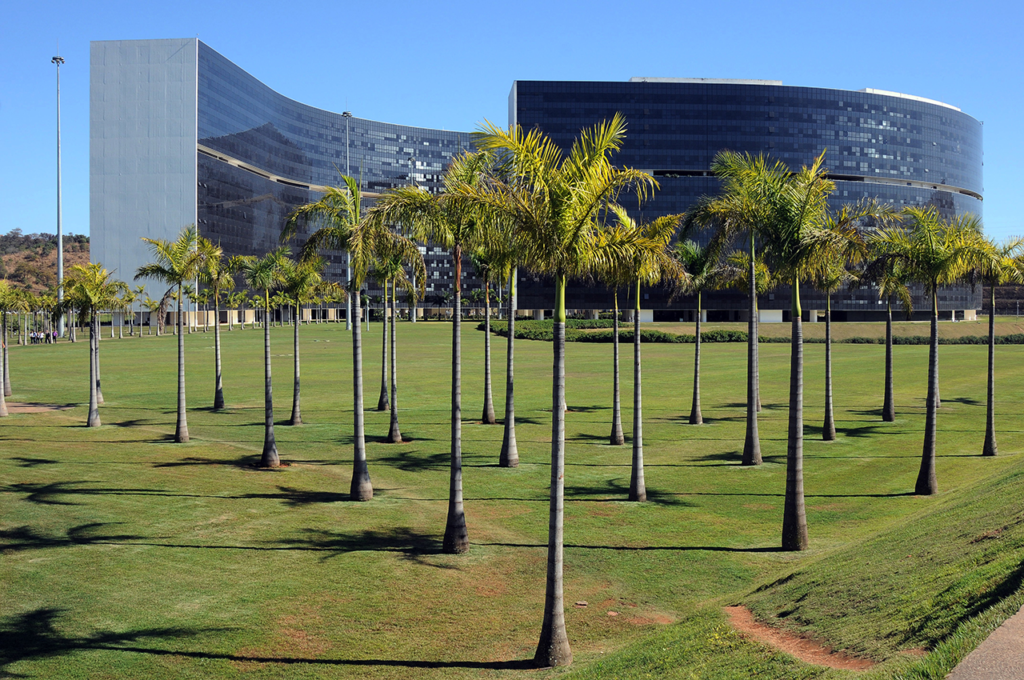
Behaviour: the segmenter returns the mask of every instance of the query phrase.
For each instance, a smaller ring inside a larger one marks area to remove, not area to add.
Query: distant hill
[[[16,287],[36,293],[44,291],[54,286],[57,280],[57,238],[55,234],[22,234],[21,229],[15,229],[6,234],[0,235],[0,278],[6,279]],[[73,264],[89,264],[89,237],[84,235],[68,234],[63,237],[65,273]]]

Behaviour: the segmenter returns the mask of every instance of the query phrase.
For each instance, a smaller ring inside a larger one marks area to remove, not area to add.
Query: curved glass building
[[[278,246],[286,218],[295,207],[319,199],[325,186],[338,186],[342,172],[360,179],[368,207],[379,192],[414,182],[432,191],[438,188],[443,170],[453,156],[469,147],[468,134],[383,123],[310,107],[279,94],[197,39],[93,42],[91,48],[91,211],[92,257],[127,280],[151,258],[141,237],[174,239],[184,225],[195,223],[202,235],[223,246],[226,255],[261,255]],[[422,247],[428,268],[428,294],[451,289],[453,271],[447,254],[430,244]],[[343,253],[332,253],[329,258],[328,277],[341,282],[346,276]],[[295,250],[304,243],[301,234],[292,245]]]
[[[661,187],[637,215],[648,219],[687,211],[701,196],[716,194],[720,185],[710,171],[712,159],[721,150],[770,155],[798,170],[824,152],[825,164],[836,185],[832,207],[870,197],[897,207],[933,205],[947,216],[960,213],[982,214],[982,124],[951,105],[904,94],[874,90],[855,91],[785,86],[779,81],[734,81],[699,79],[634,78],[628,82],[581,82],[515,81],[509,97],[509,122],[541,129],[566,149],[581,129],[622,112],[629,130],[624,147],[615,157],[615,163],[649,171]],[[867,290],[841,293],[834,296],[833,308],[846,318],[871,318],[879,314],[877,292]],[[940,294],[940,309],[947,311],[980,309],[980,291],[965,286],[945,288]],[[706,304],[735,318],[745,305],[743,294],[713,293]],[[519,295],[523,306],[542,306],[543,287],[526,280]],[[568,306],[591,307],[605,296],[603,291],[577,290]],[[788,309],[788,293],[781,290],[762,301],[762,309]],[[811,289],[800,290],[804,309],[824,309],[824,300]],[[645,305],[656,311],[670,307],[666,295],[651,291]],[[685,298],[671,302],[672,309],[693,307]],[[914,308],[927,311],[931,304],[919,297]],[[677,319],[680,315],[666,311],[665,318]]]
[[[432,191],[439,188],[443,170],[453,156],[472,147],[469,133],[427,129],[372,121],[314,108],[280,95],[197,39],[93,42],[91,47],[90,172],[92,257],[127,280],[150,256],[140,236],[173,239],[184,225],[197,223],[201,234],[222,245],[228,255],[259,255],[277,246],[286,217],[295,207],[315,200],[344,173],[360,178],[369,200],[384,190],[414,182]],[[642,218],[685,212],[702,196],[716,193],[719,187],[709,168],[720,149],[772,155],[796,170],[825,151],[830,175],[836,182],[833,206],[871,196],[894,206],[933,205],[945,214],[982,212],[982,126],[977,120],[947,104],[902,94],[872,90],[854,91],[783,86],[780,82],[639,78],[626,82],[515,81],[509,99],[509,122],[543,130],[566,149],[581,129],[621,112],[629,125],[626,143],[614,162],[651,172],[661,186],[655,197],[636,212]],[[873,290],[836,294],[838,318],[874,318],[884,309]],[[452,290],[453,270],[447,253],[427,243],[428,298]],[[656,289],[644,292],[644,307],[659,318],[679,319],[693,304]],[[519,289],[520,308],[550,308],[551,293],[545,282],[524,274]],[[742,293],[718,292],[706,299],[712,318],[737,319],[746,307]],[[610,294],[598,287],[570,286],[567,305],[575,309],[610,308]],[[954,286],[941,292],[940,309],[947,311],[980,309],[980,291]],[[762,310],[788,310],[788,294],[782,289],[760,301]],[[329,277],[340,281],[346,277],[343,254],[330,254]],[[805,309],[825,308],[813,290],[802,291]],[[914,307],[926,310],[925,300],[917,299]],[[477,285],[468,275],[464,287]]]

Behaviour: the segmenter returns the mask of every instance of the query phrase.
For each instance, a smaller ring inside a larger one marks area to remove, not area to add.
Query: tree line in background
[[[296,209],[283,228],[282,243],[304,234],[307,242],[293,259],[286,244],[262,257],[224,258],[222,250],[188,226],[175,241],[149,240],[154,260],[135,274],[169,286],[159,306],[205,295],[215,309],[215,409],[224,408],[219,315],[221,300],[241,276],[263,318],[265,369],[265,437],[260,466],[280,466],[274,431],[269,324],[274,305],[298,308],[329,296],[352,295],[356,316],[352,325],[353,439],[352,500],[373,499],[365,442],[361,292],[369,277],[383,284],[384,329],[378,410],[391,410],[387,442],[403,442],[399,425],[396,326],[398,290],[413,298],[424,296],[425,268],[416,242],[432,241],[450,252],[455,273],[452,303],[449,499],[442,551],[461,554],[471,547],[462,487],[461,272],[466,255],[484,279],[485,375],[482,422],[495,425],[490,358],[491,290],[502,291],[508,327],[504,427],[499,466],[517,466],[514,400],[515,283],[518,268],[552,279],[553,339],[551,468],[545,612],[535,660],[540,666],[568,665],[573,657],[565,630],[563,590],[566,287],[599,280],[614,292],[611,445],[624,445],[619,388],[619,292],[633,311],[633,408],[630,501],[645,501],[640,313],[641,287],[662,284],[696,297],[697,314],[690,424],[700,426],[700,318],[702,293],[730,285],[748,292],[746,431],[741,464],[760,465],[757,297],[778,286],[789,286],[791,337],[786,483],[781,543],[784,550],[806,550],[808,537],[803,485],[804,387],[801,285],[826,293],[824,440],[836,439],[831,378],[831,295],[845,286],[871,286],[887,304],[882,420],[894,421],[891,324],[894,304],[910,314],[909,283],[923,284],[931,303],[931,315],[926,424],[916,494],[935,494],[936,419],[940,403],[938,373],[938,289],[953,282],[976,281],[991,285],[1024,280],[1024,241],[995,244],[983,237],[980,220],[970,214],[946,219],[932,206],[897,210],[870,200],[830,208],[835,183],[827,177],[824,154],[796,172],[774,159],[721,151],[711,167],[722,182],[720,194],[704,198],[690,213],[641,222],[629,215],[627,200],[642,205],[658,188],[657,180],[643,171],[615,166],[611,161],[625,139],[626,123],[619,115],[581,133],[567,153],[540,132],[486,125],[476,134],[476,149],[453,158],[436,195],[414,185],[389,191],[364,211],[358,180],[344,176],[317,201]],[[133,291],[96,264],[71,268],[63,307],[50,313],[74,313],[90,327],[90,426],[99,426],[100,380],[97,318],[102,310],[116,309]],[[178,384],[176,442],[187,442],[183,314],[177,314]],[[326,250],[347,250],[353,258],[348,292],[323,281]],[[994,316],[989,315],[988,426],[982,454],[996,455],[994,412]],[[299,325],[294,322],[294,377],[291,425],[301,425]],[[0,288],[0,311],[18,311],[18,296],[5,285]],[[197,279],[205,289],[189,289]]]

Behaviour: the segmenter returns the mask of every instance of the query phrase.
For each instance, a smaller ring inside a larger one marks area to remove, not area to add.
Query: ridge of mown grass
[[[1011,469],[983,479],[945,499],[942,505],[905,518],[900,525],[855,545],[843,547],[759,587],[738,599],[763,622],[813,639],[834,650],[882,662],[870,671],[855,674],[797,663],[790,657],[740,635],[729,626],[720,609],[726,600],[717,600],[656,636],[633,645],[569,677],[580,678],[706,677],[711,678],[896,678],[900,680],[942,678],[996,628],[1024,604],[1024,460]]]

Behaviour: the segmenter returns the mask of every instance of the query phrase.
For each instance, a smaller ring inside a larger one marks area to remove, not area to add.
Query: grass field
[[[74,405],[66,410],[14,414],[0,423],[0,579],[0,675],[46,678],[308,677],[770,677],[939,677],[1021,601],[1019,564],[1024,553],[1024,436],[1019,415],[1024,401],[1024,347],[998,347],[998,458],[983,460],[985,347],[941,347],[942,406],[939,417],[938,497],[912,497],[922,441],[927,347],[895,348],[897,423],[880,422],[882,345],[837,345],[833,353],[838,442],[820,443],[823,345],[805,347],[805,477],[811,550],[801,554],[779,553],[785,466],[788,345],[761,345],[763,467],[739,466],[744,427],[745,345],[704,345],[702,402],[706,425],[689,427],[692,345],[649,345],[644,348],[645,459],[649,503],[627,503],[630,447],[610,447],[610,346],[573,343],[567,349],[566,603],[574,666],[552,671],[523,671],[535,648],[542,616],[549,474],[551,345],[543,342],[517,342],[517,422],[521,467],[496,468],[502,427],[481,425],[483,334],[464,329],[464,482],[471,551],[462,557],[440,555],[447,496],[450,325],[425,323],[399,326],[401,445],[384,444],[388,414],[367,412],[368,455],[376,496],[369,504],[347,502],[351,465],[351,349],[341,324],[303,326],[303,426],[275,428],[284,469],[256,471],[262,440],[262,332],[224,332],[226,412],[213,413],[213,334],[186,337],[191,444],[173,445],[175,358],[173,336],[102,341],[103,428],[86,429],[87,343],[11,348],[12,402]],[[860,674],[808,666],[738,636],[726,625],[722,605],[745,602],[760,617],[881,663]],[[286,421],[291,401],[291,328],[272,331],[278,423]],[[373,405],[379,388],[380,324],[373,324],[365,354],[367,404]],[[503,413],[504,342],[494,342],[496,412]],[[631,376],[623,374],[624,403],[630,404]],[[933,649],[922,658],[903,651]]]

